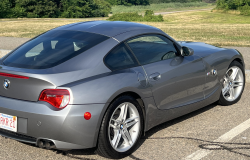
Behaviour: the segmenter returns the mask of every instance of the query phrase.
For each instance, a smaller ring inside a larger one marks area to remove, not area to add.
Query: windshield
[[[57,30],[49,31],[28,42],[16,50],[7,57],[3,62],[4,65],[14,67],[32,69],[40,69],[49,68],[55,66],[68,60],[89,49],[94,46],[108,39],[109,37],[97,34],[77,31]]]

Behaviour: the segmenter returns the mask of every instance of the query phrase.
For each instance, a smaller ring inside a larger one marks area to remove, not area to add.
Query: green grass
[[[197,12],[189,12],[177,13],[166,15],[164,15],[164,17],[165,21],[173,23],[179,23],[183,22],[194,23],[210,23],[229,24],[250,24],[250,16],[242,16],[244,15],[226,13],[213,11],[199,11]]]
[[[25,19],[19,20],[21,19],[15,19],[17,20],[13,21],[0,22],[0,36],[11,37],[23,37],[30,38],[35,37],[35,36],[40,34],[53,28],[68,24],[76,22],[81,22],[84,20],[71,20],[71,21],[64,19],[66,20],[47,19]]]
[[[145,12],[145,10],[152,10],[155,12],[162,12],[175,11],[188,10],[199,9],[214,8],[215,6],[215,4],[206,3],[202,2],[192,2],[188,3],[168,3],[152,4],[148,6],[140,6],[142,5],[136,6],[113,6],[111,11],[113,15],[114,14],[116,13],[131,12],[139,12],[137,13]]]
[[[146,22],[144,21],[151,22],[163,22],[164,20],[162,15],[154,15],[154,12],[151,10],[146,10],[145,14],[143,15],[145,16],[141,15],[140,15],[136,12],[132,13],[134,12],[128,13],[120,13],[114,14],[107,19],[107,20],[114,21],[142,21]]]
[[[164,15],[164,22],[138,22],[141,23],[146,24],[157,27],[165,32],[175,39],[177,40],[190,41],[197,41],[204,42],[215,45],[220,46],[246,46],[250,47],[250,17],[241,15],[225,13],[214,12],[208,11],[191,11],[189,12],[183,12]],[[30,38],[35,36],[50,29],[66,24],[76,22],[85,21],[87,20],[72,20],[42,19],[33,19],[35,20],[29,19],[29,21],[18,20],[16,21],[0,22],[0,36],[17,37],[28,37]]]
[[[164,23],[148,23],[144,22],[144,24],[152,25],[161,29],[168,34],[177,40],[190,41],[197,41],[204,42],[215,45],[220,46],[250,46],[250,17],[248,16],[228,14],[226,13],[220,13],[208,11],[198,11],[194,12],[186,12],[164,15]]]

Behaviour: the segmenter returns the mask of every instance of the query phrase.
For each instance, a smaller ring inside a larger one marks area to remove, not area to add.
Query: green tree
[[[216,5],[217,5],[216,7],[217,9],[230,10],[241,10],[242,7],[245,6],[243,10],[247,10],[247,9],[250,4],[250,0],[217,0]]]
[[[10,8],[11,10],[11,2],[8,0],[1,0],[0,3],[0,18],[8,18],[9,17],[11,13]]]
[[[243,15],[250,16],[250,7],[247,2],[243,7],[240,8],[240,13]]]
[[[94,0],[94,4],[92,6],[92,16],[95,17],[107,17],[111,10],[111,6],[110,3],[107,2],[103,0]]]
[[[164,20],[162,15],[154,15],[154,12],[151,10],[146,10],[145,14],[144,16],[140,15],[136,12],[132,13],[120,13],[114,14],[108,18],[108,20],[113,21],[139,21],[156,22],[163,22]]]
[[[99,17],[109,16],[108,15],[111,10],[111,5],[107,2],[104,0],[0,0],[0,18],[5,18],[10,17],[15,18],[19,17],[38,18],[55,18],[59,17],[72,18]]]
[[[108,16],[111,10],[111,5],[105,1],[103,0],[61,0],[62,9],[60,10],[63,12],[61,16],[61,17],[72,18],[77,18],[94,17],[101,17]]]
[[[11,17],[14,18],[18,18],[27,17],[26,9],[22,7],[19,5],[15,5],[15,7],[11,9]]]
[[[56,3],[51,0],[16,0],[16,7],[17,5],[20,9],[24,7],[27,17],[32,18],[52,18],[57,17],[58,13],[58,11]]]
[[[62,8],[63,12],[61,16],[61,17],[70,18],[80,18],[91,17],[92,13],[92,10],[90,6],[93,5],[93,1],[87,0],[63,0],[61,1],[62,5]]]

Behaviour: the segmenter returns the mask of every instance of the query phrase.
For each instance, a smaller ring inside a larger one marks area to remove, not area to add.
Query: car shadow
[[[250,148],[250,143],[229,143],[217,142],[209,141],[201,139],[194,138],[190,137],[153,137],[151,138],[151,136],[159,131],[167,128],[171,126],[186,120],[192,117],[196,116],[213,108],[217,106],[217,102],[214,103],[209,105],[196,111],[190,113],[180,117],[167,122],[161,124],[151,129],[141,138],[139,147],[138,148],[148,139],[152,139],[158,140],[165,139],[184,139],[196,141],[201,143],[203,143],[197,146],[201,149],[212,150],[224,150],[243,156],[250,158],[250,154],[243,153],[236,150],[249,150]],[[133,155],[130,155],[129,157],[135,160],[141,160],[141,159]]]
[[[147,139],[159,131],[181,122],[196,116],[213,108],[217,106],[217,103],[216,102],[214,103],[202,108],[195,111],[182,116],[169,121],[165,122],[154,127],[148,131],[146,133],[142,139],[143,141],[143,139]]]

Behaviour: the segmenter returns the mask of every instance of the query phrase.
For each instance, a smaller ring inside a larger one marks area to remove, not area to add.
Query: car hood
[[[178,42],[180,45],[188,47],[194,50],[194,55],[198,55],[202,57],[207,56],[209,54],[217,52],[224,50],[227,50],[224,48],[218,47],[208,44],[202,42],[198,42],[182,41],[178,41]]]

